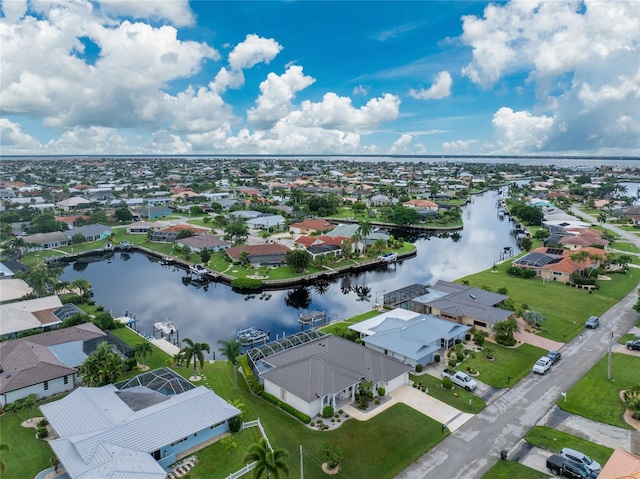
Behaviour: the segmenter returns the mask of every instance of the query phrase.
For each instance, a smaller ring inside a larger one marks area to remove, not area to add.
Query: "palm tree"
[[[58,282],[58,277],[61,273],[60,268],[49,268],[46,266],[42,266],[34,269],[27,275],[27,282],[37,297],[41,297],[49,295],[55,290],[55,286]]]
[[[493,327],[497,342],[503,344],[511,346],[515,344],[516,342],[514,334],[521,331],[516,320],[512,318],[495,323]]]
[[[11,445],[8,443],[0,443],[0,451],[5,451],[9,452],[11,449]],[[0,458],[0,473],[5,473],[7,468],[4,460],[1,455]]]
[[[245,463],[256,462],[253,474],[254,479],[262,478],[265,474],[267,479],[271,477],[275,479],[279,479],[281,474],[288,475],[289,471],[288,465],[284,461],[288,456],[287,451],[280,449],[272,450],[265,439],[261,438],[258,443],[252,444],[247,451],[243,459]]]
[[[367,237],[373,232],[373,228],[370,222],[366,221],[360,221],[356,233],[360,233],[359,234],[363,241],[363,253],[366,253],[366,241]]]
[[[218,351],[229,359],[233,366],[234,376],[234,389],[237,389],[237,358],[241,355],[240,346],[237,341],[233,340],[219,340],[218,343],[221,346]]]
[[[373,245],[373,248],[379,253],[386,249],[387,245],[386,241],[381,238],[377,238],[379,239],[376,239]]]
[[[640,419],[640,385],[639,385],[627,390],[623,394],[623,398],[625,402],[626,407],[633,411],[633,419]]]
[[[191,360],[193,360],[194,372],[194,377],[197,377],[197,362],[199,362],[201,369],[204,367],[204,356],[203,351],[210,352],[210,348],[209,344],[205,343],[194,343],[190,338],[186,338],[183,340],[187,346],[184,346],[181,350],[182,357],[186,359],[186,366],[189,367]]]
[[[100,387],[115,382],[118,378],[123,368],[123,361],[116,353],[112,352],[110,344],[104,341],[98,347],[95,352],[85,359],[79,369],[79,372],[82,378],[83,383],[92,387]]]
[[[489,343],[488,344],[487,342],[482,351],[484,355],[485,358],[489,359],[493,359],[496,351],[495,347]]]
[[[142,360],[144,366],[146,366],[146,359],[147,355],[152,355],[153,349],[151,343],[145,340],[139,343],[135,346],[135,354],[139,356]]]
[[[92,285],[88,280],[79,277],[73,280],[69,285],[71,289],[77,292],[79,291],[82,298],[85,300],[87,295],[91,289]]]

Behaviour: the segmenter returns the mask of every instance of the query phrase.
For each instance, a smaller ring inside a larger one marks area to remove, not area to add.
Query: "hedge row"
[[[240,290],[254,290],[262,288],[263,284],[261,280],[252,278],[237,278],[231,281],[231,287]]]
[[[254,376],[253,372],[248,364],[248,359],[246,355],[244,355],[239,358],[239,361],[242,367],[244,375],[251,390],[255,394],[260,396],[263,391],[263,387],[260,383]]]
[[[263,391],[261,394],[262,398],[270,402],[286,412],[287,412],[298,419],[305,424],[309,424],[311,420],[310,416],[307,415],[299,411],[288,404],[281,401],[279,399],[272,395]]]

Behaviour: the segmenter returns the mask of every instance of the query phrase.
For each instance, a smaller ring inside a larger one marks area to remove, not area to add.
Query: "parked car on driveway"
[[[563,448],[561,452],[562,457],[578,462],[582,464],[587,467],[590,471],[596,474],[600,473],[602,469],[601,465],[597,462],[591,459],[590,457],[579,451],[568,448]]]
[[[596,316],[590,316],[586,322],[585,325],[586,328],[595,329],[599,326],[599,318]]]
[[[546,356],[543,356],[536,362],[532,369],[532,372],[535,373],[543,375],[544,374],[548,371],[552,363],[551,359]]]
[[[552,365],[559,361],[561,358],[561,353],[557,351],[549,351],[546,355],[551,361],[551,363]]]
[[[635,340],[627,341],[626,344],[627,349],[632,350],[636,350],[640,351],[640,339]]]

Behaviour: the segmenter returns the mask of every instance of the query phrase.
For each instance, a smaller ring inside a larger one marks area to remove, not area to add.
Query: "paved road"
[[[562,349],[563,361],[544,376],[529,375],[494,401],[486,408],[398,475],[398,479],[452,479],[456,478],[471,479],[481,478],[499,458],[501,450],[512,451],[530,428],[538,423],[561,397],[561,393],[566,392],[603,357],[608,348],[608,339],[612,331],[614,342],[631,329],[637,318],[637,313],[631,309],[638,296],[638,286],[630,294],[600,317],[601,327],[595,330],[590,330],[575,338]],[[629,238],[636,244],[640,243],[640,238]]]

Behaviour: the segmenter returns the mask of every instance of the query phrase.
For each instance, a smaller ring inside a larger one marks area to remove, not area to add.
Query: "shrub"
[[[311,421],[311,418],[307,415],[299,411],[288,404],[281,401],[274,396],[263,391],[261,394],[261,397],[275,405],[284,411],[290,414],[295,417],[302,422],[308,425]],[[329,427],[325,424],[326,428]]]
[[[439,354],[435,354],[434,357],[434,361],[438,363],[441,361],[441,356]]]
[[[237,416],[230,418],[228,421],[229,426],[229,430],[231,433],[235,433],[239,432],[242,428],[242,427],[243,422],[241,416]]]
[[[125,372],[132,371],[137,365],[137,361],[135,357],[125,359],[123,367]]]
[[[464,353],[462,352],[457,352],[456,355],[457,361],[460,362],[464,359]]]
[[[416,372],[422,372],[423,368],[424,367],[420,364],[417,364],[415,368]]]
[[[380,400],[376,400],[374,401],[375,405],[379,405],[380,404]]]
[[[46,427],[48,425],[48,421],[44,418],[37,423],[38,428],[39,427]]]
[[[323,417],[328,418],[333,416],[334,414],[334,408],[331,406],[325,406],[323,410]]]
[[[48,435],[48,430],[46,426],[38,426],[37,429],[37,437],[40,439],[46,438]]]
[[[453,384],[452,380],[448,377],[444,377],[442,380],[442,387],[447,390],[451,390],[453,388]]]
[[[345,413],[344,412],[343,409],[339,409],[338,413],[341,414]]]
[[[331,422],[334,423],[335,423],[335,418],[331,418]]]
[[[386,391],[385,388],[378,388],[377,392],[379,396],[385,396]]]
[[[451,359],[449,362],[449,367],[453,368],[454,367],[458,364],[456,360],[455,359]]]

